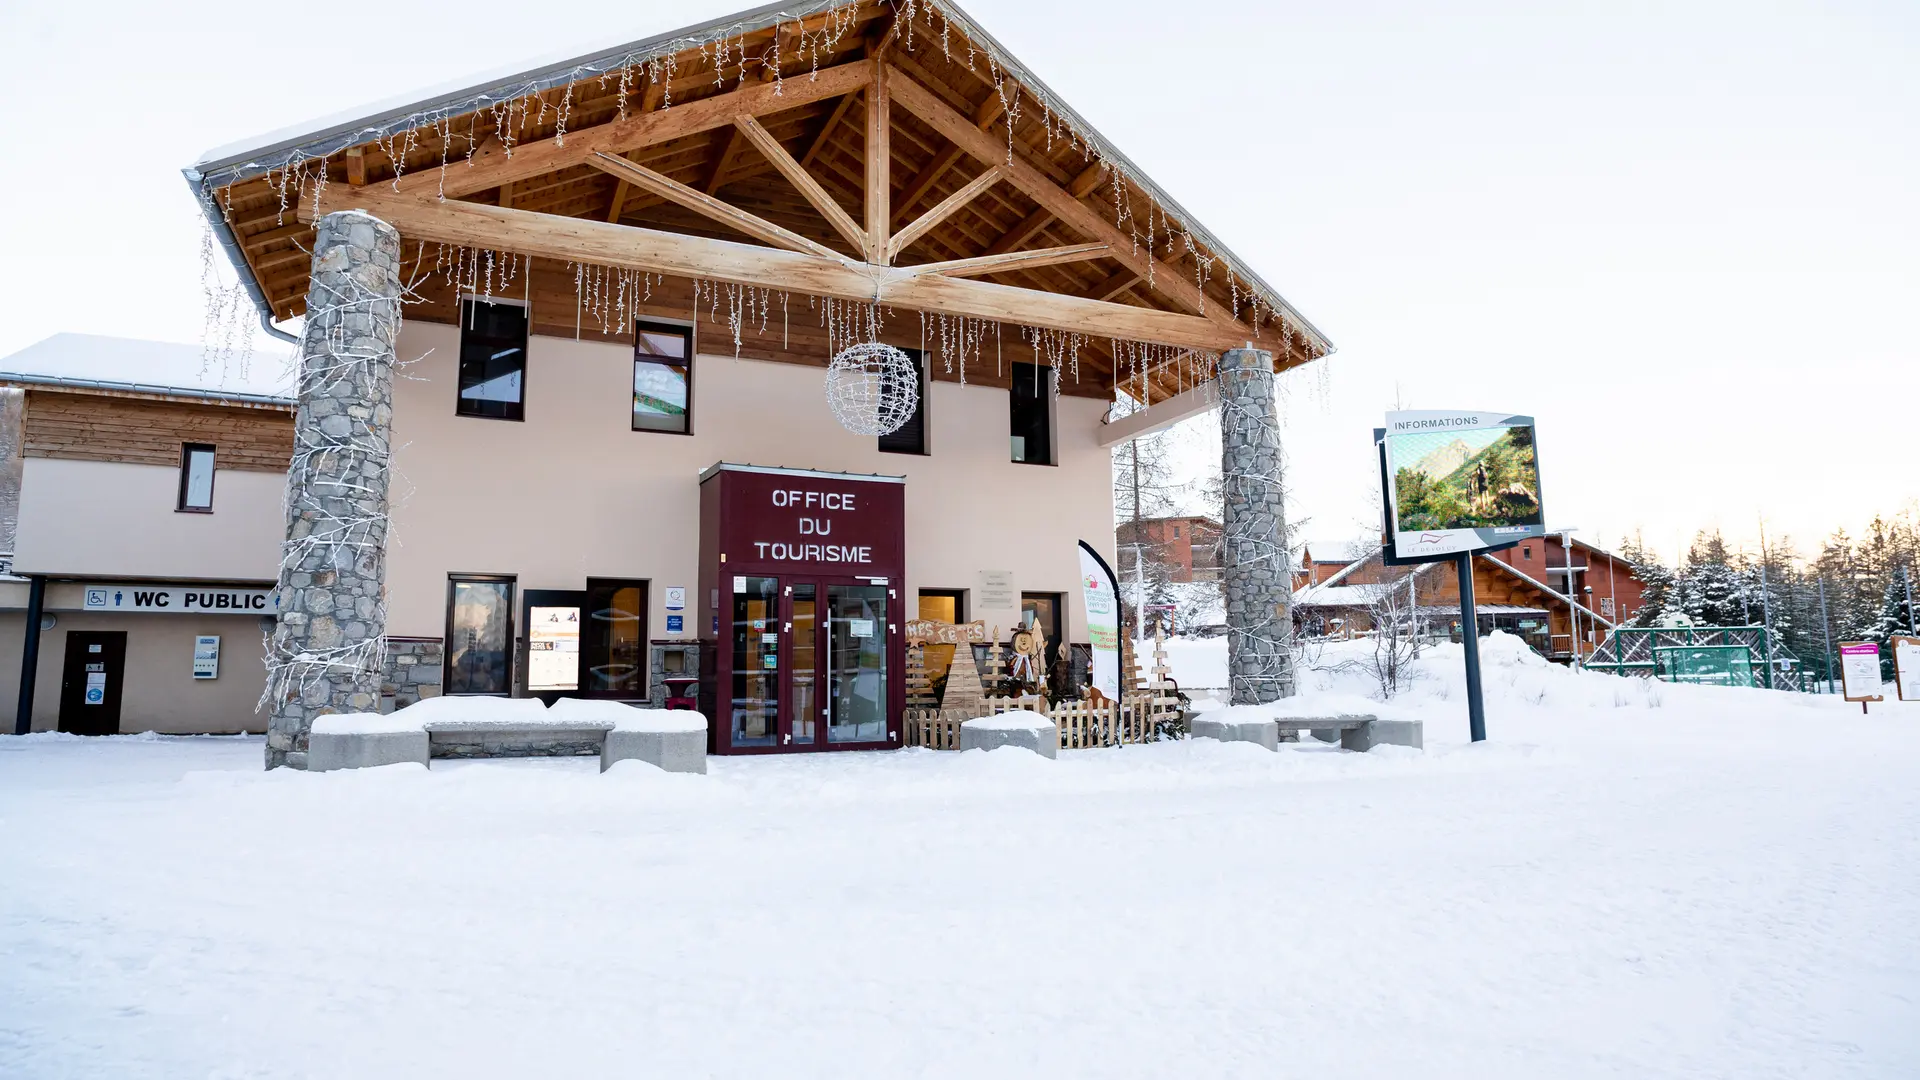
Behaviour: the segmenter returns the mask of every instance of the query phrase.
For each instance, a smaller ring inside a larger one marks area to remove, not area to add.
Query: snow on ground
[[[1741,1077],[1920,1076],[1920,707],[1859,710],[1828,699],[1645,684],[1561,670],[1489,644],[1489,743],[1467,746],[1455,648],[1430,653],[1417,684],[1389,706],[1427,719],[1427,749],[1350,754],[1311,741],[1279,752],[1205,741],[1074,752],[1049,763],[1021,750],[716,759],[708,776],[668,775],[635,762],[601,776],[593,760],[442,763],[320,775],[262,771],[255,738],[0,738],[0,1077],[758,1076]],[[1313,693],[1364,694],[1351,673],[1312,675]]]

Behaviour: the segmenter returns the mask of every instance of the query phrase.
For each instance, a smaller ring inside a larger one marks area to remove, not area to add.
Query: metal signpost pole
[[[1571,544],[1571,529],[1562,529],[1561,534],[1565,575],[1565,591],[1569,607],[1569,633],[1571,653],[1570,667],[1577,668],[1581,666],[1581,655],[1574,580],[1573,561],[1574,556]]]
[[[1479,651],[1477,619],[1472,568],[1473,553],[1463,552],[1456,556],[1456,563],[1461,604],[1466,685],[1467,690],[1471,740],[1475,742],[1486,740],[1486,734]]]

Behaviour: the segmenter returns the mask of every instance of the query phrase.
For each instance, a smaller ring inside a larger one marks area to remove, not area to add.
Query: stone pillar
[[[1290,559],[1286,548],[1280,444],[1272,354],[1248,348],[1226,351],[1219,363],[1224,492],[1222,557],[1228,633],[1228,676],[1232,704],[1262,704],[1293,695]]]
[[[400,238],[393,226],[361,212],[337,212],[318,222],[301,352],[294,450],[286,495],[286,536],[276,598],[278,621],[267,651],[267,682],[261,705],[271,709],[265,766],[305,768],[309,731],[315,718],[328,713],[379,712],[384,660],[385,582],[392,377],[400,315]]]

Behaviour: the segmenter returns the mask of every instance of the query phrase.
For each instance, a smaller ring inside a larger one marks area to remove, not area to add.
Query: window
[[[691,327],[636,319],[633,386],[632,430],[691,434],[690,420],[692,381],[693,332]]]
[[[924,455],[926,451],[925,424],[928,389],[927,370],[924,353],[906,348],[907,355],[913,359],[918,381],[917,403],[911,416],[903,426],[894,432],[878,438],[878,449],[883,452]],[[882,394],[896,396],[901,392],[892,385],[893,379],[882,386]]]
[[[524,385],[528,340],[528,310],[523,304],[467,298],[463,303],[456,415],[524,421]]]
[[[1172,526],[1172,538],[1176,540],[1180,538],[1180,527],[1177,523]]]
[[[444,694],[509,696],[512,686],[513,609],[515,577],[499,575],[450,575],[445,650]]]
[[[1523,560],[1526,560],[1530,561],[1532,557],[1532,550],[1530,546],[1523,546],[1520,548]]]
[[[181,512],[211,513],[212,509],[215,466],[215,448],[212,444],[183,444],[182,450],[177,510]]]
[[[1022,592],[1021,597],[1021,614],[1023,625],[1038,626],[1046,638],[1045,668],[1049,685],[1058,693],[1064,691],[1068,665],[1059,662],[1060,648],[1063,641],[1062,611],[1064,606],[1064,593],[1030,593]]]
[[[1023,625],[1030,626],[1039,625],[1046,637],[1050,661],[1062,640],[1062,626],[1061,621],[1062,593],[1030,593],[1022,592],[1021,597],[1021,616]]]
[[[1014,363],[1011,367],[1010,409],[1011,460],[1015,462],[1049,465],[1053,463],[1051,432],[1051,417],[1052,403],[1046,376],[1051,369],[1042,365]]]
[[[957,624],[965,621],[965,590],[921,589],[918,594],[918,608],[917,615],[918,619]],[[961,650],[951,644],[929,644],[923,646],[923,659],[936,702],[944,700],[944,691],[950,669],[957,654],[972,659],[971,646]]]

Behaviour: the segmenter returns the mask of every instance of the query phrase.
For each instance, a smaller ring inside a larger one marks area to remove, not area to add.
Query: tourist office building
[[[1112,556],[1112,446],[1226,401],[1224,453],[1248,486],[1278,470],[1273,375],[1330,350],[1310,324],[952,3],[772,6],[414,101],[210,151],[185,176],[260,319],[298,354],[276,418],[285,450],[274,508],[225,503],[233,461],[218,441],[175,430],[175,487],[195,482],[192,444],[211,445],[212,529],[249,551],[244,569],[181,564],[168,574],[272,588],[272,634],[250,645],[244,680],[266,706],[168,720],[167,730],[268,730],[267,764],[303,766],[306,732],[319,714],[401,706],[429,694],[571,696],[696,705],[710,717],[713,752],[790,752],[899,745],[908,619],[981,622],[1001,633],[1039,621],[1052,643],[1086,641],[1077,542]],[[1273,487],[1228,496],[1226,533],[1249,544],[1227,572],[1260,649],[1282,637],[1287,582]],[[22,559],[14,569],[54,594],[102,570]],[[124,705],[121,730],[160,725]],[[229,643],[219,678],[243,678]],[[122,701],[149,698],[129,671]],[[114,530],[130,548],[142,523]]]

